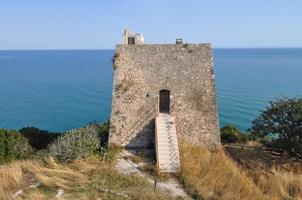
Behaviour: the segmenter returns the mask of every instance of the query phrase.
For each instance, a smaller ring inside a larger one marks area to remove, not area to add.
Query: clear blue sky
[[[113,49],[115,44],[121,42],[121,35],[124,28],[143,33],[147,43],[174,43],[176,37],[182,37],[185,42],[192,42],[196,43],[209,42],[215,47],[302,47],[302,0],[135,0],[22,0],[0,0],[0,49]]]

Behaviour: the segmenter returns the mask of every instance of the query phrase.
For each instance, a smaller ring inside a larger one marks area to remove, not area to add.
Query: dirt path
[[[148,157],[142,161],[143,162],[135,163],[129,159],[132,156],[134,156],[134,153],[126,150],[123,150],[118,156],[118,161],[116,167],[117,171],[124,174],[137,174],[141,176],[145,177],[150,184],[150,187],[154,188],[157,190],[165,190],[170,192],[175,198],[177,197],[181,197],[185,199],[191,199],[177,179],[173,177],[171,177],[164,181],[156,180],[154,176],[150,175],[151,174],[142,170],[143,166],[152,164],[152,159],[151,161]]]

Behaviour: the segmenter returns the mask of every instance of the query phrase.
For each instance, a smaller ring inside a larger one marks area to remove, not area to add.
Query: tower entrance
[[[170,91],[168,90],[161,90],[159,93],[159,112],[162,113],[169,113],[170,111]]]

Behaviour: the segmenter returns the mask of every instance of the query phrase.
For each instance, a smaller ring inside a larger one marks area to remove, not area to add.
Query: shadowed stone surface
[[[167,45],[117,45],[114,63],[114,76],[112,106],[110,129],[109,143],[119,145],[125,146],[129,148],[154,148],[154,120],[158,103],[160,90],[170,90],[170,110],[175,119],[178,140],[185,141],[206,146],[219,145],[220,141],[217,110],[216,106],[215,81],[211,46],[208,44],[169,44]]]

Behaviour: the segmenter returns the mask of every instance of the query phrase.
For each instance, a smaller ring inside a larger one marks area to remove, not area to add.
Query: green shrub
[[[94,124],[91,126],[95,127],[96,131],[99,133],[99,137],[101,141],[101,145],[102,147],[106,147],[108,143],[109,134],[109,130],[110,124],[109,119],[107,122],[100,124]]]
[[[228,125],[221,128],[221,139],[223,143],[232,143],[239,142],[240,140],[240,136],[241,134],[239,129],[234,125]]]
[[[22,159],[24,159],[30,156],[32,152],[32,150],[26,138],[21,135],[21,134],[17,132],[12,130],[0,129],[0,164],[9,162],[13,160]]]
[[[26,127],[28,128],[23,128],[18,131],[24,136],[24,137],[28,139],[29,144],[33,147],[39,150],[46,149],[48,145],[61,135],[60,133],[53,133],[33,127]]]
[[[251,140],[255,140],[255,137],[252,135],[248,133],[241,133],[239,129],[234,125],[230,125],[232,124],[225,126],[222,128],[221,129],[221,137],[222,143],[245,143]]]
[[[78,129],[66,132],[66,133],[58,138],[54,143],[50,144],[48,148],[50,155],[54,156],[56,158],[61,161],[71,161],[77,159],[81,159],[86,158],[91,155],[97,152],[101,149],[99,135],[95,127],[91,126],[86,127]]]

